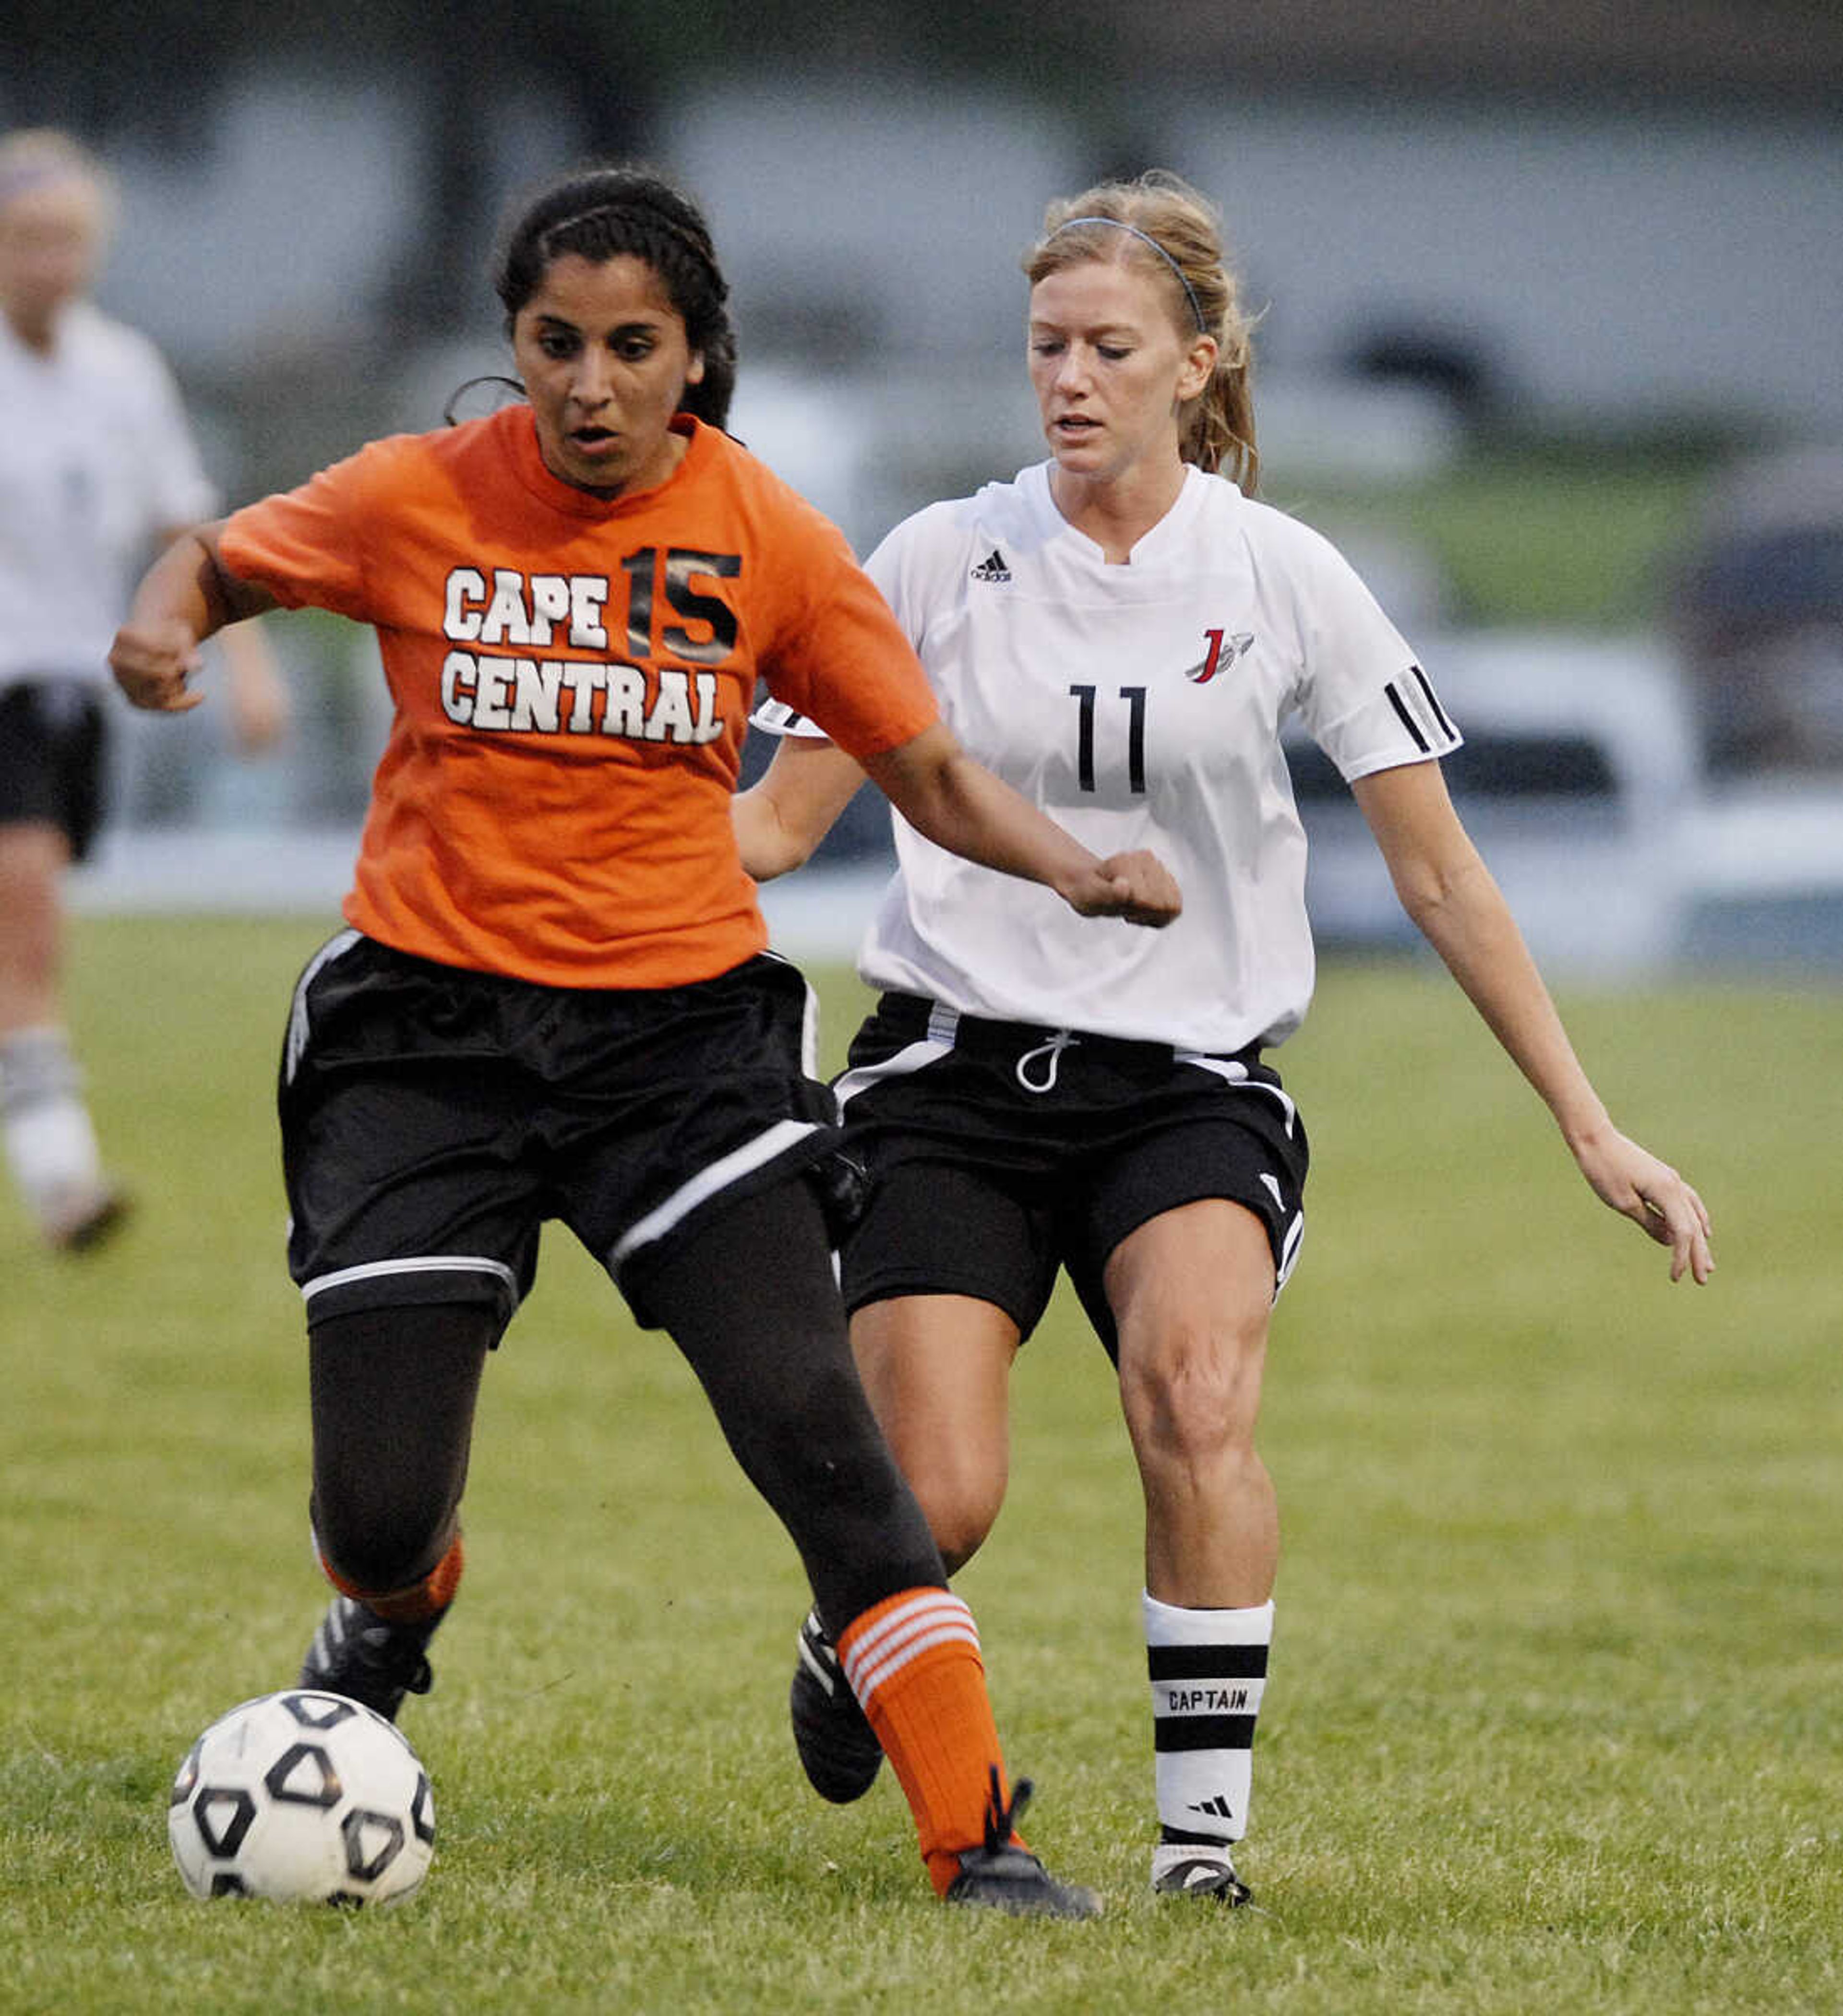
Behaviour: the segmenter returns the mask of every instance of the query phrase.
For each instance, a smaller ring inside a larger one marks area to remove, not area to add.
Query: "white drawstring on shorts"
[[[1061,1054],[1082,1039],[1067,1029],[1056,1031],[1046,1042],[1020,1055],[1014,1067],[1018,1082],[1026,1089],[1038,1095],[1049,1093],[1056,1087]],[[1037,1082],[1029,1074],[1026,1067],[1039,1057],[1048,1057],[1047,1068],[1042,1082]]]

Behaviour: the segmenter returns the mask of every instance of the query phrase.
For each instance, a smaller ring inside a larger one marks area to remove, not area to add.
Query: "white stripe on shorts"
[[[638,1249],[665,1236],[702,1203],[784,1153],[797,1142],[819,1131],[815,1123],[785,1119],[776,1122],[745,1144],[711,1164],[671,1193],[662,1204],[632,1225],[608,1254],[607,1264],[613,1273]]]
[[[306,1001],[308,989],[322,968],[358,942],[362,934],[349,928],[337,934],[320,949],[303,972],[293,996],[286,1046],[283,1077],[285,1082],[292,1082],[308,1040],[310,1027]]]
[[[429,1255],[359,1264],[313,1278],[301,1286],[303,1301],[309,1302],[318,1294],[358,1281],[419,1273],[477,1273],[485,1274],[502,1283],[517,1303],[519,1285],[512,1269],[486,1256],[456,1255]]]
[[[1280,1104],[1285,1117],[1286,1130],[1289,1135],[1294,1132],[1297,1110],[1294,1101],[1280,1087],[1251,1078],[1246,1066],[1234,1059],[1185,1050],[1174,1051],[1174,1061],[1194,1066],[1211,1072],[1238,1089],[1267,1093]]]
[[[790,961],[769,949],[760,956],[797,974],[804,988],[801,1041],[801,1069],[805,1078],[816,1082],[819,1077],[818,1055],[819,1042],[819,1003],[813,986]]]
[[[852,1097],[883,1081],[907,1075],[925,1068],[951,1053],[952,1044],[930,1036],[910,1044],[880,1062],[847,1071],[834,1082],[833,1091],[841,1111]]]

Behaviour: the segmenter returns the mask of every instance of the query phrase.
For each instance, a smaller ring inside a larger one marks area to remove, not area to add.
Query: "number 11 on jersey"
[[[1142,685],[1118,688],[1117,697],[1127,704],[1127,761],[1128,790],[1136,795],[1146,791],[1144,754],[1146,688]],[[1078,779],[1080,790],[1092,793],[1096,790],[1095,765],[1098,687],[1090,684],[1075,684],[1067,689],[1078,702]]]

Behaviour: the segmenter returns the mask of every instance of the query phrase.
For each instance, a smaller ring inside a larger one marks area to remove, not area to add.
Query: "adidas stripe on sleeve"
[[[1428,675],[1349,563],[1318,534],[1293,521],[1267,522],[1297,572],[1295,603],[1306,673],[1298,696],[1303,722],[1348,782],[1402,764],[1445,756],[1460,746],[1463,737],[1440,701]]]
[[[824,731],[808,718],[786,703],[770,696],[761,700],[750,716],[751,726],[774,736],[809,739],[826,740]]]

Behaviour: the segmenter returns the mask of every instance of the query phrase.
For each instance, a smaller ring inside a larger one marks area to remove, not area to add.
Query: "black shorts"
[[[0,824],[49,823],[65,833],[74,861],[88,855],[101,817],[106,734],[103,695],[88,682],[65,678],[18,682],[0,687]]]
[[[560,1219],[607,1268],[643,1323],[646,1273],[714,1208],[810,1169],[829,1204],[850,1187],[830,1091],[812,1075],[812,996],[799,970],[769,953],[704,982],[658,990],[571,990],[443,967],[345,931],[321,949],[297,984],[278,1096],[291,1221],[288,1258],[311,1318],[395,1302],[484,1301],[506,1320],[534,1280],[542,1222]]]
[[[1224,1197],[1252,1211],[1266,1228],[1279,1290],[1292,1269],[1304,1229],[1302,1194],[1309,1156],[1305,1129],[1294,1103],[1254,1049],[1223,1056],[962,1016],[914,996],[886,994],[854,1042],[841,1079],[847,1152],[869,1176],[868,1201],[843,1250],[842,1282],[848,1309],[903,1294],[954,1293],[989,1301],[1006,1312],[1026,1338],[1040,1319],[1061,1266],[1111,1356],[1118,1341],[1102,1282],[1107,1258],[1125,1237],[1155,1215],[1202,1198]]]

